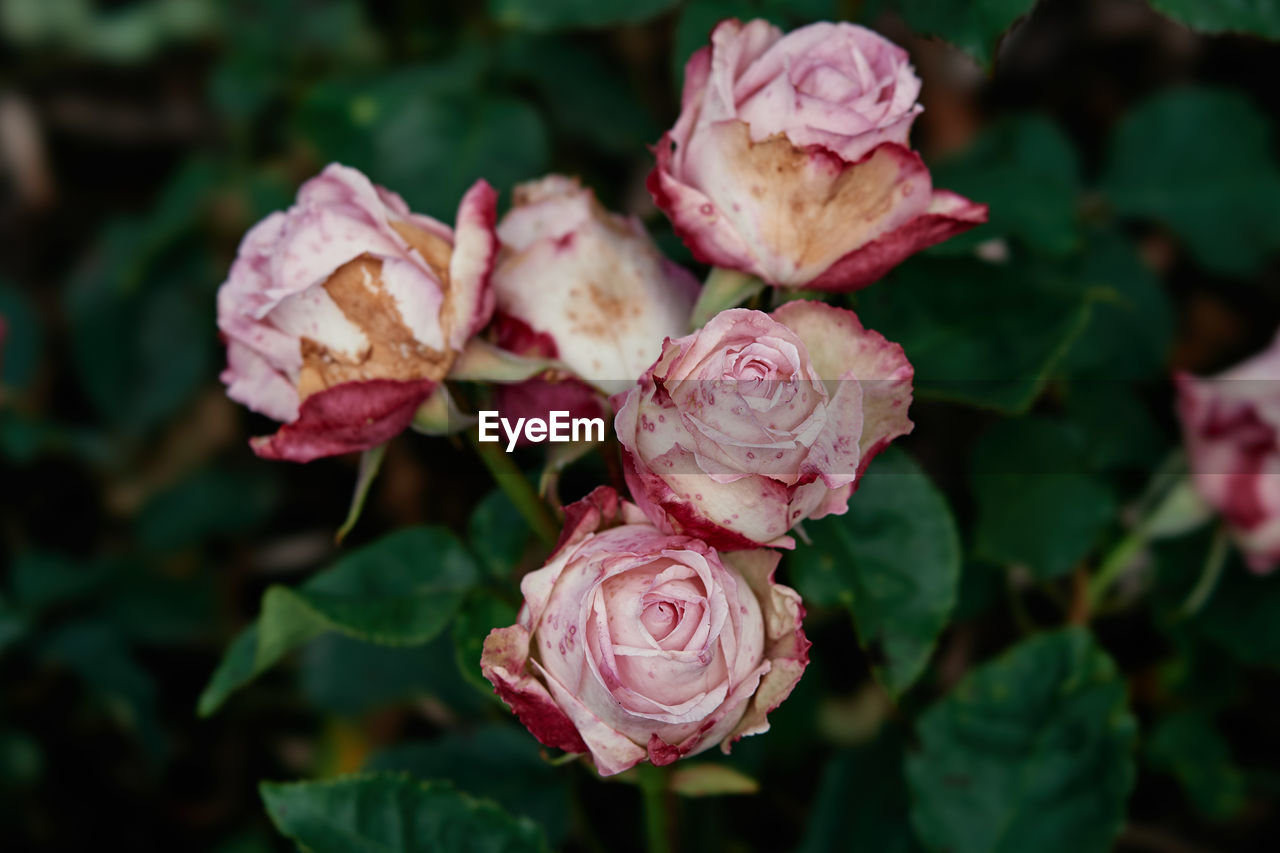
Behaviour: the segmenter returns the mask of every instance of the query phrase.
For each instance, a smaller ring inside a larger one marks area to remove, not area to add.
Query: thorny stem
[[[532,485],[497,443],[479,441],[476,432],[468,431],[468,436],[477,454],[494,479],[541,541],[549,547],[554,545],[559,535],[558,527],[547,506],[541,499]]]

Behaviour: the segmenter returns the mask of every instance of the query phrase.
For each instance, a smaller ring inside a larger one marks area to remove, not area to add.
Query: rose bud
[[[656,148],[657,163],[646,183],[657,204],[670,218],[677,232],[700,261],[754,275],[775,286],[836,291],[854,290],[870,284],[912,254],[986,221],[986,206],[933,187],[930,173],[908,143],[910,127],[922,108],[915,102],[921,86],[905,51],[870,30],[848,23],[816,23],[785,34],[768,22],[727,20],[715,27],[710,45],[695,52],[686,65],[681,114]]]
[[[684,334],[699,287],[695,277],[662,255],[637,219],[608,212],[576,179],[554,175],[516,187],[513,206],[496,228],[502,248],[493,276],[496,305],[494,328],[498,345],[519,355],[557,359],[573,376],[545,376],[517,386],[499,387],[499,406],[508,416],[547,416],[548,410],[561,409],[589,418],[603,415],[604,395],[629,387],[654,360],[665,336]]]
[[[1206,502],[1222,515],[1253,572],[1271,572],[1280,562],[1280,336],[1265,351],[1213,378],[1202,378],[1179,372],[1175,377],[1178,394],[1177,409],[1182,425],[1193,483]]]
[[[544,567],[527,575],[520,584],[524,599],[516,625],[493,630],[485,640],[481,666],[486,677],[533,735],[546,746],[591,755],[600,775],[614,775],[646,759],[660,766],[719,744],[725,753],[736,739],[768,730],[767,715],[787,697],[807,666],[809,643],[802,630],[803,607],[796,591],[772,581],[779,554],[765,550],[722,555],[697,539],[660,533],[633,505],[619,501],[613,489],[601,487],[568,508],[560,545]]]
[[[804,519],[844,513],[858,478],[872,458],[896,437],[909,433],[913,370],[900,346],[863,327],[853,312],[817,302],[798,300],[786,303],[771,315],[742,308],[720,312],[700,331],[665,343],[660,357],[632,390],[615,398],[617,434],[623,449],[625,478],[634,500],[661,530],[699,537],[718,549],[795,546],[787,531]]]
[[[455,230],[427,216],[412,213],[400,196],[374,185],[359,172],[334,163],[301,187],[294,207],[270,215],[245,234],[229,276],[218,292],[218,324],[228,344],[228,366],[222,375],[229,397],[285,424],[275,435],[254,440],[253,447],[260,456],[301,462],[376,446],[402,431],[443,380],[465,342],[487,322],[493,311],[488,279],[497,244],[494,230],[496,194],[485,181],[477,181],[461,200]]]

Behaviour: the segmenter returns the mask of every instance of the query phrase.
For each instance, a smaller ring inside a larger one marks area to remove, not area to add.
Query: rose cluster
[[[730,307],[691,331],[698,284],[692,274],[664,257],[636,219],[609,212],[575,178],[553,175],[514,188],[511,208],[498,220],[496,192],[480,180],[463,196],[453,227],[422,215],[354,170],[334,164],[301,187],[294,207],[271,215],[248,232],[218,300],[218,325],[226,339],[228,395],[283,425],[252,445],[264,457],[297,461],[374,448],[451,400],[449,384],[479,381],[512,417],[562,410],[613,417],[620,465],[631,500],[604,486],[566,508],[561,540],[543,567],[523,577],[518,622],[489,634],[481,667],[502,697],[542,744],[590,755],[600,774],[615,774],[643,760],[661,764],[768,729],[767,714],[789,694],[808,663],[800,597],[773,578],[780,548],[795,548],[793,533],[805,520],[843,513],[872,457],[911,428],[912,369],[901,347],[862,325],[854,312],[819,301],[784,299],[785,288],[837,291],[865,287],[912,253],[985,220],[985,207],[933,187],[928,170],[908,143],[920,86],[904,51],[869,30],[849,24],[816,24],[785,35],[764,21],[725,21],[688,62],[681,115],[659,144],[647,187],[699,261],[777,286],[774,311]]]

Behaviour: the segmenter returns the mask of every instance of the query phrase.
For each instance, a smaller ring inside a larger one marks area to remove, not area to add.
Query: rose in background
[[[1224,517],[1249,565],[1255,572],[1269,572],[1280,563],[1280,370],[1280,336],[1267,350],[1216,377],[1202,378],[1183,373],[1177,374],[1178,404],[1194,485],[1207,502]]]
[[[721,312],[697,333],[665,343],[662,354],[637,387],[615,399],[616,430],[623,449],[625,476],[634,500],[662,530],[696,536],[721,549],[795,546],[787,531],[804,519],[844,513],[858,478],[874,455],[913,427],[907,413],[911,400],[913,371],[900,346],[863,327],[854,312],[816,302],[796,300],[769,314],[742,308]]]
[[[403,430],[446,375],[466,341],[489,321],[494,303],[487,284],[497,245],[494,231],[496,193],[480,180],[462,198],[455,230],[427,216],[412,213],[400,196],[374,185],[360,172],[334,163],[301,187],[294,207],[270,215],[245,234],[229,276],[218,292],[218,325],[228,344],[228,366],[222,375],[229,397],[285,424],[275,435],[255,440],[253,447],[260,456],[301,462],[376,446]]]
[[[606,396],[633,384],[656,357],[664,338],[685,333],[699,284],[689,272],[662,256],[637,219],[608,212],[576,179],[555,175],[515,187],[512,207],[496,228],[502,248],[492,279],[496,299],[495,336],[500,347],[516,354],[557,359],[571,371],[573,376],[544,376],[529,382],[498,387],[498,406],[508,417],[546,417],[549,410],[562,409],[584,417],[602,416]]]
[[[572,752],[589,752],[601,776],[616,774],[646,759],[661,766],[720,744],[724,753],[740,737],[768,731],[767,715],[787,697],[807,667],[809,643],[802,630],[803,607],[795,591],[772,581],[779,554],[767,551],[722,555],[694,538],[664,534],[649,524],[635,506],[619,500],[612,488],[601,487],[568,508],[562,540],[545,566],[522,579],[523,602],[516,625],[493,630],[484,643],[482,671],[524,724],[544,745]]]
[[[910,127],[921,109],[916,100],[921,86],[905,51],[870,30],[848,23],[816,23],[786,34],[768,22],[727,20],[715,27],[710,45],[697,51],[686,64],[681,115],[656,148],[657,164],[647,180],[650,192],[699,261],[752,274],[775,286],[839,291],[853,290],[870,284],[913,253],[986,221],[986,208],[949,191],[933,189],[930,173],[908,143]]]

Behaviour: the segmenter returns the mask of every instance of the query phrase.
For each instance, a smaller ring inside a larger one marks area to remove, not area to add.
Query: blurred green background
[[[333,159],[360,168],[420,210],[449,222],[461,192],[480,176],[501,190],[554,169],[583,177],[609,207],[639,214],[667,253],[701,272],[643,191],[652,145],[677,116],[682,63],[723,16],[766,17],[787,28],[820,19],[861,21],[908,48],[925,85],[914,138],[940,185],[991,204],[991,223],[922,255],[850,301],[867,325],[902,343],[917,369],[916,433],[901,444],[938,486],[924,494],[889,494],[849,517],[864,550],[819,527],[811,559],[905,561],[920,588],[868,615],[851,579],[795,557],[783,570],[807,598],[815,662],[769,734],[740,743],[730,764],[762,783],[759,795],[681,801],[683,850],[916,850],[902,756],[916,747],[915,714],[1031,626],[1058,622],[1076,564],[1120,535],[1120,515],[1175,444],[1169,369],[1217,370],[1262,347],[1280,324],[1280,170],[1274,133],[1280,90],[1280,8],[1270,0],[1053,0],[796,0],[488,0],[487,5],[329,0],[1,0],[0,26],[0,552],[0,849],[254,852],[294,848],[270,826],[257,782],[322,777],[369,767],[444,779],[536,822],[552,848],[637,851],[643,844],[635,790],[543,762],[537,745],[474,680],[478,636],[513,613],[509,602],[472,590],[453,629],[426,645],[390,649],[328,631],[203,717],[196,704],[232,637],[255,617],[268,587],[298,584],[339,554],[332,541],[355,480],[354,459],[295,466],[256,460],[245,439],[273,428],[223,397],[213,296],[248,225],[289,203],[298,184]],[[1142,728],[1119,850],[1263,850],[1280,835],[1280,579],[1253,580],[1238,567],[1195,619],[1174,618],[1207,544],[1199,533],[1154,553],[1155,579],[1093,623]],[[528,558],[527,535],[461,443],[407,436],[394,442],[351,545],[427,522],[451,528],[495,575]],[[962,850],[981,850],[982,822],[1000,817],[976,809]],[[1070,476],[1050,482],[1026,474],[1047,458]],[[595,483],[593,471],[567,477],[566,499]],[[916,805],[948,796],[911,777]],[[895,711],[871,675],[895,692],[920,678]],[[858,639],[889,650],[885,659],[864,654]]]

